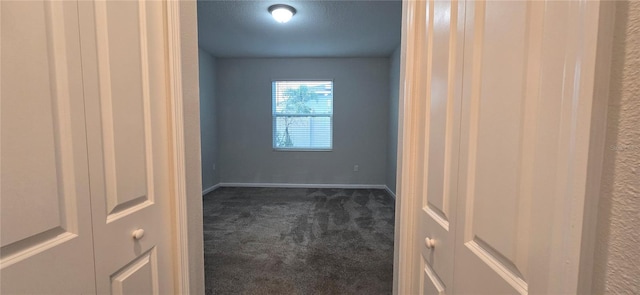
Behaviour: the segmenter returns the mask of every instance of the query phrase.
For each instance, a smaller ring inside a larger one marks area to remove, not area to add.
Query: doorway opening
[[[393,274],[395,194],[402,1],[287,1],[283,3],[256,1],[198,1],[198,21],[205,275],[207,293],[392,293]],[[288,22],[277,21],[270,13],[273,4],[287,4],[295,10]]]

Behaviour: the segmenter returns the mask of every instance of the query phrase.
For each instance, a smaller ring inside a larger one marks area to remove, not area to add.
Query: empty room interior
[[[240,293],[308,294],[331,293],[389,294],[392,290],[393,272],[395,191],[402,1],[290,1],[287,8],[268,1],[198,1],[199,68],[204,241],[206,292],[217,294]],[[291,11],[289,20],[278,19],[278,8]]]

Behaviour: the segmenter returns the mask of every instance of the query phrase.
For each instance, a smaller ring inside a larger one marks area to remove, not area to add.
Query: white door
[[[2,294],[147,294],[174,293],[173,270],[170,158],[169,153],[170,138],[168,112],[166,2],[141,2],[3,1],[0,7],[2,44],[1,113],[1,240],[0,261]]]
[[[419,236],[416,247],[420,250],[420,268],[423,272],[420,278],[420,288],[424,294],[441,294],[450,293],[454,272],[453,266],[456,217],[456,205],[458,170],[458,156],[462,91],[463,44],[464,40],[465,8],[464,1],[429,1],[417,3],[426,14],[420,26],[424,26],[425,38],[420,48],[416,48],[420,57],[423,81],[419,86],[420,104],[417,108],[423,110],[426,115],[422,118],[420,134],[424,134],[424,139],[417,143],[419,147],[418,162],[422,163],[415,172],[420,181],[416,181],[417,195],[421,196],[417,209]]]
[[[95,294],[91,217],[81,70],[77,7],[74,1],[1,1],[0,5],[1,39],[1,127],[0,264],[0,294]]]
[[[587,291],[593,229],[591,210],[598,192],[599,168],[602,159],[604,115],[606,107],[609,31],[611,24],[610,6],[599,2],[541,1],[466,1],[430,2],[410,1],[405,12],[405,31],[414,50],[406,52],[407,95],[404,99],[404,112],[401,166],[398,285],[397,294],[573,294]]]
[[[172,224],[170,199],[171,195],[170,159],[169,152],[170,143],[168,103],[167,29],[165,19],[165,1],[107,1],[81,2],[79,8],[87,124],[87,133],[93,217],[97,293],[134,294],[175,293],[173,279]]]

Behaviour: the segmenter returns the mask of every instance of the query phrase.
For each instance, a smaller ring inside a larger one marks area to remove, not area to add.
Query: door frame
[[[415,237],[417,216],[413,210],[416,199],[416,192],[413,187],[416,165],[411,159],[415,158],[417,128],[416,124],[420,121],[420,115],[424,115],[414,107],[418,98],[416,93],[418,84],[415,80],[420,78],[420,66],[422,60],[415,45],[424,43],[425,36],[423,28],[425,16],[424,1],[403,0],[401,38],[400,77],[399,95],[397,171],[396,179],[397,183],[394,240],[394,269],[393,294],[413,294],[417,287],[418,280],[413,279],[415,266],[414,264],[417,251],[413,245]]]
[[[186,128],[184,120],[184,107],[182,67],[181,12],[181,1],[165,1],[166,32],[168,39],[167,45],[168,53],[169,105],[171,149],[170,155],[171,157],[172,197],[173,214],[174,266],[175,292],[179,294],[190,294],[191,277],[190,272],[190,255],[199,255],[199,253],[189,253],[189,239],[188,235],[190,223],[188,218],[189,214],[201,214],[201,212],[189,212],[187,189],[187,177],[186,144],[191,143],[186,141],[185,134]],[[199,169],[199,167],[190,167],[190,169]],[[192,17],[196,18],[194,10]]]
[[[609,94],[609,83],[615,4],[607,1],[587,1],[573,4],[575,8],[568,17],[569,24],[581,38],[571,38],[562,48],[572,55],[572,64],[581,64],[572,74],[578,77],[571,86],[569,97],[574,101],[575,113],[566,113],[570,122],[580,120],[580,124],[573,126],[568,134],[570,138],[562,142],[560,160],[567,164],[559,173],[565,177],[562,183],[559,206],[553,209],[559,226],[555,232],[568,238],[562,244],[554,245],[549,255],[556,258],[550,268],[550,289],[572,294],[590,294],[594,253],[598,202],[605,142],[606,113]],[[420,193],[414,190],[417,163],[413,160],[417,152],[416,145],[422,138],[417,125],[426,115],[423,111],[414,107],[421,98],[420,81],[425,78],[421,67],[423,59],[420,53],[426,34],[424,22],[426,15],[424,0],[403,0],[400,75],[397,175],[398,188],[396,202],[393,294],[417,294],[421,270],[417,270],[419,255],[417,236],[417,215],[414,211],[420,204]],[[564,153],[574,144],[570,153]]]

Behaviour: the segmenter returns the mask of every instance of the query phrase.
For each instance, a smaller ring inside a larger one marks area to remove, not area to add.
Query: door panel
[[[465,87],[460,168],[461,173],[458,206],[458,218],[454,288],[455,293],[498,294],[528,294],[533,269],[545,264],[545,256],[536,254],[544,245],[542,240],[535,239],[532,233],[537,232],[536,237],[551,237],[550,216],[542,210],[534,210],[543,204],[551,204],[549,196],[532,194],[533,167],[544,163],[543,159],[536,159],[535,150],[537,146],[555,144],[551,142],[537,141],[537,119],[548,120],[547,114],[538,112],[538,97],[541,62],[540,58],[545,2],[487,2],[469,2],[467,9],[466,44],[473,44],[465,48]],[[536,224],[537,230],[532,229],[531,224]]]
[[[434,263],[427,263],[425,259],[421,259],[421,269],[423,273],[421,280],[421,285],[420,289],[422,290],[422,294],[436,294],[441,295],[445,294],[446,289],[445,285],[435,271],[430,265]]]
[[[104,154],[104,171],[106,179],[107,220],[110,221],[134,212],[141,207],[149,205],[153,202],[148,186],[153,183],[152,162],[147,159],[152,154],[147,155],[147,146],[151,146],[150,138],[149,113],[149,87],[146,50],[143,52],[141,48],[147,42],[144,19],[144,12],[140,12],[145,6],[135,2],[122,2],[118,3],[96,2],[96,30],[101,109],[102,129],[102,138]]]
[[[1,66],[1,155],[1,234],[0,265],[2,281],[0,294],[26,293],[69,294],[95,293],[91,228],[91,215],[86,150],[81,68],[78,29],[77,6],[75,2],[4,1],[0,4],[2,49]],[[37,283],[31,278],[38,278]]]
[[[114,274],[111,278],[111,288],[112,294],[122,295],[125,294],[158,294],[158,275],[156,270],[157,256],[153,248],[152,249],[130,263]]]
[[[452,1],[429,1],[424,3],[427,17],[424,26],[427,38],[426,45],[420,51],[422,55],[424,75],[426,79],[422,85],[423,105],[426,114],[423,125],[425,137],[419,148],[423,165],[418,168],[422,181],[421,187],[422,203],[418,209],[420,236],[417,242],[422,255],[423,274],[420,284],[423,294],[449,293],[453,280],[453,253],[454,233],[451,227],[455,225],[455,207],[457,186],[457,174],[461,103],[462,67],[464,24],[464,2]],[[426,238],[432,239],[436,246],[429,249],[426,245]]]
[[[476,119],[470,135],[476,142],[470,142],[468,149],[475,154],[471,157],[475,162],[469,164],[474,170],[467,181],[473,182],[466,196],[466,202],[471,208],[464,216],[471,221],[465,229],[468,233],[467,237],[478,241],[490,246],[509,261],[515,261],[517,242],[517,225],[522,223],[518,209],[518,203],[524,201],[518,190],[521,176],[520,161],[522,150],[523,122],[523,108],[525,97],[524,88],[527,77],[526,67],[527,3],[505,5],[488,2],[483,18],[487,20],[496,19],[506,21],[509,25],[492,21],[476,21],[474,29],[485,32],[475,45],[482,61],[478,73],[471,79],[477,79],[477,92],[470,95],[475,107],[470,115]],[[498,215],[494,209],[498,204],[503,210]],[[481,13],[482,9],[478,8],[477,13]]]
[[[428,118],[429,136],[427,154],[427,176],[434,180],[426,188],[426,203],[425,210],[435,219],[439,221],[444,229],[448,230],[449,224],[451,201],[450,187],[452,174],[450,173],[452,156],[453,125],[458,115],[454,113],[456,107],[459,103],[460,97],[455,94],[455,87],[461,85],[455,81],[457,56],[457,9],[456,2],[436,1],[428,4],[433,12],[429,17],[431,21],[428,27],[431,31],[431,40],[429,40],[428,61],[431,66],[429,70],[430,78],[427,99],[429,114]]]
[[[164,19],[165,3],[153,1],[124,2],[120,1],[80,2],[80,16],[83,59],[89,61],[83,66],[84,74],[87,117],[93,118],[87,122],[93,213],[97,285],[98,293],[123,292],[128,294],[173,293],[170,196],[168,108],[166,51],[167,41]],[[144,236],[136,239],[131,234],[138,229],[144,230]]]

